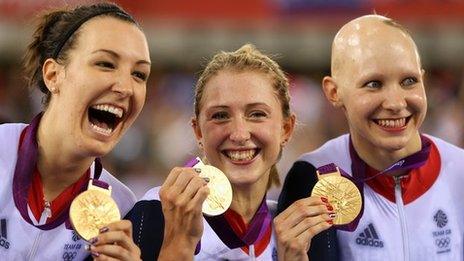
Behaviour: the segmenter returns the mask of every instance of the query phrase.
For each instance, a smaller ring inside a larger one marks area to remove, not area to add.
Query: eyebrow
[[[122,58],[121,57],[119,54],[114,51],[106,49],[99,49],[94,51],[93,50],[92,54],[100,52],[104,52],[107,53],[112,56],[118,59]],[[144,60],[139,60],[135,63],[138,64],[146,64],[150,66],[151,64],[151,62]]]
[[[265,106],[269,107],[269,105],[265,103],[259,102],[255,102],[257,103],[251,103],[246,105],[247,108],[252,107],[261,106]],[[226,109],[230,107],[231,106],[221,105],[214,105],[208,108],[209,109]]]

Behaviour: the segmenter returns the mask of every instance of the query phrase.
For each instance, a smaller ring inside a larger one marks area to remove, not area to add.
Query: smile
[[[226,156],[233,161],[240,162],[244,162],[249,161],[256,157],[260,151],[260,149],[255,148],[257,149],[239,150],[224,150],[222,153]]]
[[[377,119],[373,120],[376,124],[383,128],[392,129],[400,129],[406,127],[406,126],[409,121],[411,117],[410,115],[409,117],[405,117],[396,119]]]
[[[89,108],[88,113],[89,122],[92,129],[98,133],[102,134],[106,136],[109,136],[121,121],[124,114],[124,110],[122,108],[118,107],[108,104],[100,104],[96,105],[93,105]]]

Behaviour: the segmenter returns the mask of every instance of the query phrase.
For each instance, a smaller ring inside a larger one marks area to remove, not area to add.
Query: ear
[[[285,146],[292,136],[295,126],[296,120],[296,116],[297,115],[293,114],[289,117],[285,119],[284,118],[283,129],[283,133],[281,143],[282,146]]]
[[[327,99],[333,106],[338,108],[343,106],[342,100],[340,98],[340,91],[337,84],[333,78],[329,76],[325,76],[322,81],[322,85],[323,91]]]
[[[43,78],[44,82],[48,89],[51,93],[55,93],[59,92],[58,84],[59,80],[59,76],[61,71],[63,68],[63,66],[57,63],[54,59],[50,58],[48,58],[44,63],[42,69]]]
[[[201,145],[202,133],[198,123],[198,119],[194,117],[192,117],[191,122],[191,126],[196,138],[197,142],[201,148]]]

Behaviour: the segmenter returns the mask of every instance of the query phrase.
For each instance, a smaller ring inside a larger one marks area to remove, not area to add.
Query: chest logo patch
[[[7,249],[9,249],[10,245],[9,241],[7,239],[7,220],[5,219],[0,219],[0,247]]]
[[[372,223],[370,223],[358,236],[356,239],[356,244],[371,247],[377,248],[381,248],[385,247],[383,242],[379,237],[379,236]]]
[[[436,253],[439,254],[446,253],[451,251],[451,228],[450,230],[448,226],[447,228],[448,219],[446,213],[442,210],[438,210],[433,216],[433,220],[435,223],[438,230],[433,231],[432,234],[433,234],[433,238],[436,248]]]

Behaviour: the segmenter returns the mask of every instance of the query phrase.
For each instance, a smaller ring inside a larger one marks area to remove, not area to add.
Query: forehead
[[[262,72],[254,71],[237,72],[237,71],[224,70],[215,75],[206,83],[202,99],[203,107],[244,105],[258,103],[263,103],[272,106],[278,106],[279,101],[273,87],[273,80],[271,76]]]
[[[385,25],[383,27],[374,31],[362,32],[355,33],[346,37],[345,48],[341,49],[341,57],[345,57],[342,67],[350,74],[355,70],[359,73],[371,70],[382,70],[386,67],[394,67],[407,70],[420,70],[420,61],[416,46],[411,38],[399,29]]]
[[[144,33],[135,25],[129,22],[108,16],[103,16],[101,17],[96,17],[84,23],[79,30],[77,42],[75,49],[79,52],[93,52],[99,49],[105,49],[114,51],[119,54],[139,60],[144,60],[149,61],[149,56],[148,45]]]

